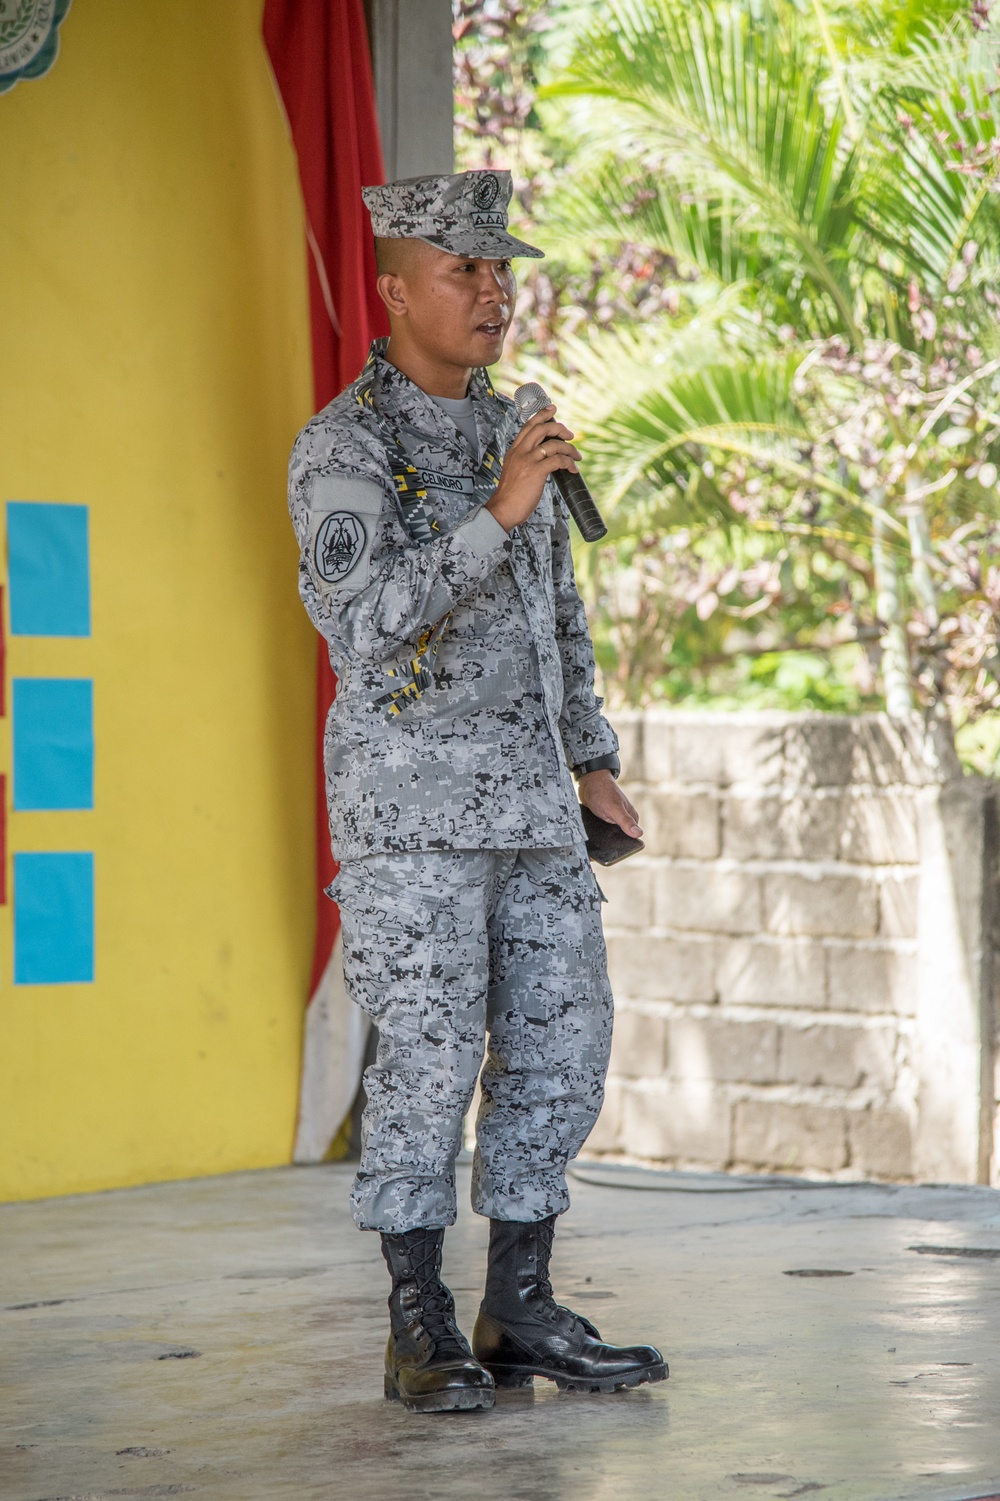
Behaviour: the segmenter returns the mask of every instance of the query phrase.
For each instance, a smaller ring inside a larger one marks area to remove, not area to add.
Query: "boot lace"
[[[538,1272],[535,1283],[539,1302],[543,1311],[550,1315],[560,1312],[568,1314],[572,1312],[556,1302],[552,1285],[549,1276],[549,1268],[554,1238],[554,1223],[550,1221],[543,1221],[536,1226],[539,1241]]]
[[[432,1244],[426,1244],[411,1259],[412,1277],[417,1289],[421,1325],[434,1342],[437,1355],[467,1357],[471,1349],[456,1323],[454,1300],[450,1291],[441,1281],[435,1248]]]
[[[564,1328],[579,1326],[593,1336],[600,1338],[599,1332],[589,1320],[556,1301],[549,1275],[549,1267],[554,1238],[555,1221],[542,1221],[536,1226],[540,1244],[537,1275],[535,1283],[538,1311]]]

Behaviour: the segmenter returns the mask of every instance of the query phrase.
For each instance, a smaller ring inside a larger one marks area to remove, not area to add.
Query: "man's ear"
[[[400,317],[405,315],[408,306],[405,291],[405,284],[397,273],[387,272],[379,276],[377,282],[377,291],[387,310],[393,316]]]

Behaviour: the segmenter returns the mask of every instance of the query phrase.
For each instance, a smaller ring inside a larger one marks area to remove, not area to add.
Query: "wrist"
[[[619,757],[616,753],[612,752],[601,756],[591,758],[573,767],[573,775],[579,780],[586,776],[603,771],[608,773],[617,781],[621,769]]]
[[[486,504],[485,508],[504,529],[509,534],[518,523],[518,518],[511,513],[511,509],[506,500],[498,491],[493,496]]]

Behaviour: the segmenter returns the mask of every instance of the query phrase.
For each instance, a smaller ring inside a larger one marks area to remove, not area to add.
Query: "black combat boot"
[[[392,1290],[388,1301],[391,1331],[385,1355],[385,1396],[416,1412],[432,1412],[493,1407],[495,1398],[492,1376],[473,1358],[468,1342],[457,1327],[453,1296],[440,1279],[444,1229],[432,1228],[381,1236],[382,1251],[392,1277]]]
[[[555,1216],[536,1223],[491,1221],[486,1291],[473,1334],[473,1352],[492,1375],[497,1387],[528,1387],[536,1374],[555,1381],[560,1390],[606,1392],[665,1379],[669,1370],[660,1352],[652,1346],[617,1347],[603,1342],[597,1329],[587,1320],[555,1302],[548,1272],[555,1222]]]

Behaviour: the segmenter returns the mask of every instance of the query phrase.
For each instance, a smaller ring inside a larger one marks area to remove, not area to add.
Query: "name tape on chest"
[[[419,482],[426,488],[451,493],[472,495],[475,491],[476,485],[474,477],[437,472],[426,469],[416,471]]]

